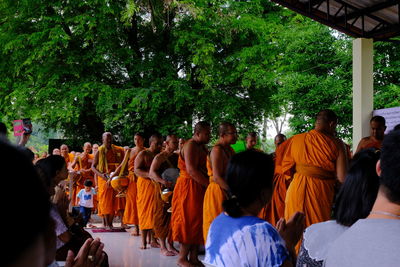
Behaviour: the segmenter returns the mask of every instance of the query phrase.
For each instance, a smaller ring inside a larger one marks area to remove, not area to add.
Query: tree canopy
[[[203,119],[216,124],[222,121],[234,122],[242,132],[254,130],[263,118],[278,116],[285,112],[294,114],[289,123],[294,132],[305,131],[312,126],[313,117],[321,108],[331,108],[337,112],[342,126],[339,130],[342,136],[348,136],[351,124],[351,40],[319,24],[265,0],[244,1],[194,0],[179,1],[143,0],[87,1],[11,0],[3,0],[0,4],[0,110],[4,121],[29,117],[50,129],[62,131],[66,137],[98,141],[103,131],[110,130],[125,142],[132,142],[134,131],[173,133],[189,137],[194,120]],[[399,79],[400,53],[393,43],[376,44],[376,68],[375,72],[376,106],[382,107],[398,105]]]

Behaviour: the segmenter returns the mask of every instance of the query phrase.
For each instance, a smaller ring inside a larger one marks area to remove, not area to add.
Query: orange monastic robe
[[[74,170],[77,171],[86,170],[90,170],[87,172],[82,172],[80,175],[79,180],[75,182],[73,192],[73,197],[72,199],[73,201],[75,207],[78,203],[76,203],[76,196],[79,192],[80,190],[84,188],[84,183],[87,179],[92,181],[93,185],[95,184],[94,179],[94,174],[91,170],[91,166],[93,162],[94,156],[90,154],[88,154],[84,157],[80,157],[80,161],[79,159],[76,164]],[[95,200],[93,201],[94,207],[95,210],[97,208],[97,204]]]
[[[139,221],[137,205],[137,178],[134,173],[134,162],[136,158],[137,154],[131,158],[129,159],[128,166],[129,176],[128,174],[129,180],[129,184],[127,189],[126,198],[126,203],[123,220],[126,224],[130,224],[139,225]]]
[[[226,196],[224,192],[221,188],[213,179],[213,173],[211,165],[210,157],[208,155],[207,160],[207,165],[208,175],[210,178],[210,183],[206,190],[204,198],[203,207],[203,235],[204,241],[206,241],[208,233],[209,228],[212,222],[219,214],[223,212],[222,202],[226,200]]]
[[[124,203],[124,199],[118,198],[115,197],[116,193],[112,187],[107,185],[106,181],[98,176],[98,201],[99,199],[98,208],[98,215],[112,215],[121,208]],[[112,149],[107,151],[103,145],[99,147],[99,159],[98,170],[102,172],[106,172],[109,174],[115,170],[121,163],[123,159],[124,155],[124,149],[118,146],[112,145]],[[105,166],[101,166],[102,162],[101,157],[106,157],[108,171]]]
[[[184,159],[179,155],[178,163],[178,167],[180,170],[180,176],[178,177],[173,196],[172,203],[172,216],[171,220],[172,232],[172,236],[173,240],[184,244],[203,245],[204,242],[202,230],[203,226],[203,218],[202,214],[203,208],[203,202],[206,189],[205,187],[198,183],[191,177],[187,171]],[[199,159],[201,168],[206,174],[206,157]]]
[[[154,225],[154,218],[155,202],[154,196],[155,192],[155,188],[151,179],[145,178],[139,176],[137,184],[137,205],[139,221],[139,226],[141,230],[146,230],[153,229]]]
[[[265,211],[265,215],[264,219],[270,223],[274,226],[276,226],[276,224],[280,218],[284,218],[285,206],[285,201],[287,188],[289,187],[291,176],[285,176],[282,171],[282,162],[286,151],[292,139],[290,138],[278,146],[275,152],[275,166],[273,184],[274,188],[271,200],[268,204]]]
[[[287,220],[297,211],[302,211],[305,215],[305,226],[307,227],[315,223],[326,221],[331,219],[331,212],[334,195],[334,187],[336,180],[335,164],[339,154],[337,142],[334,138],[312,129],[310,132],[294,136],[282,162],[282,171],[286,174],[295,168],[293,179],[287,191],[285,203],[285,219]]]
[[[361,151],[361,150],[370,148],[381,149],[382,143],[383,142],[378,140],[376,141],[369,141],[371,140],[364,142],[365,143],[361,146],[360,146],[359,150]]]

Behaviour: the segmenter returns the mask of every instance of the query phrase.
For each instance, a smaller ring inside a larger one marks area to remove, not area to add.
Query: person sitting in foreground
[[[304,228],[304,214],[297,213],[286,223],[283,219],[278,222],[278,231],[266,221],[259,219],[257,215],[270,199],[272,194],[273,164],[272,157],[261,152],[248,150],[233,156],[228,166],[226,177],[228,185],[231,191],[231,197],[223,202],[224,213],[220,214],[212,223],[207,237],[205,263],[215,266],[292,266],[295,262],[294,247],[299,240]]]
[[[20,149],[9,144],[0,137],[0,167],[2,170],[2,185],[5,188],[14,188],[16,183],[24,185],[19,187],[17,197],[11,190],[9,195],[6,191],[0,195],[0,200],[3,203],[9,202],[12,197],[12,205],[4,205],[3,212],[13,219],[12,230],[9,229],[9,222],[3,219],[2,229],[6,229],[2,234],[4,244],[2,251],[1,266],[10,267],[41,267],[49,265],[54,261],[55,245],[55,240],[54,223],[50,216],[50,211],[51,205],[49,199],[49,195],[38,176],[31,162]],[[102,255],[104,246],[99,240],[88,239],[84,245],[76,256],[70,251],[65,263],[65,267],[95,267],[105,258]],[[29,227],[26,227],[27,218],[29,221]],[[24,208],[22,213],[20,207]]]
[[[306,267],[323,266],[323,262],[330,247],[333,241],[358,220],[365,218],[369,215],[377,195],[379,187],[379,178],[375,171],[375,167],[380,155],[380,151],[373,148],[362,150],[355,155],[352,161],[344,182],[337,196],[336,204],[333,211],[335,220],[314,224],[307,228],[304,233],[302,245],[299,254],[297,262],[297,267]]]
[[[386,135],[382,145],[381,158],[376,165],[376,171],[380,178],[380,185],[377,197],[369,216],[365,219],[360,219],[338,238],[334,242],[328,252],[325,264],[327,267],[338,266],[344,267],[351,266],[360,266],[367,267],[378,266],[382,267],[389,266],[399,266],[400,245],[400,142],[400,131],[396,130]]]

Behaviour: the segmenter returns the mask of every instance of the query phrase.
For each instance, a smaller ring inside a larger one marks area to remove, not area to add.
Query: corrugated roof
[[[376,40],[386,40],[400,35],[400,0],[271,0],[277,3],[297,12],[354,37],[374,38]]]

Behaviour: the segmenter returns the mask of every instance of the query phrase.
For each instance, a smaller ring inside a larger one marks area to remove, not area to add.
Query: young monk
[[[178,138],[174,135],[168,135],[165,142],[166,146],[165,150],[156,155],[151,165],[149,175],[154,182],[154,230],[156,237],[160,240],[161,250],[161,254],[165,256],[173,256],[177,255],[177,250],[173,246],[173,241],[169,239],[170,249],[167,248],[166,242],[167,238],[170,234],[170,226],[171,214],[167,211],[171,206],[171,201],[165,202],[161,197],[161,193],[164,188],[168,188],[172,191],[172,182],[164,179],[162,177],[163,172],[168,169],[171,168],[177,169],[178,161],[178,154],[174,152],[178,147]]]
[[[370,136],[362,138],[359,143],[357,147],[356,153],[363,149],[370,148],[380,149],[381,147],[384,136],[385,131],[387,127],[386,126],[386,121],[384,117],[380,116],[375,116],[371,118],[370,123]]]
[[[204,244],[202,230],[203,218],[202,214],[204,195],[209,182],[206,166],[208,151],[205,145],[210,141],[211,130],[210,125],[206,122],[200,122],[196,124],[193,137],[186,142],[179,156],[178,167],[181,171],[175,187],[172,203],[172,217],[171,219],[173,240],[179,242],[181,245],[177,263],[180,266],[202,265],[198,258],[198,247]]]
[[[129,156],[128,169],[129,173],[128,175],[129,179],[129,183],[126,195],[126,206],[123,219],[125,223],[135,225],[132,233],[133,236],[139,236],[139,222],[137,204],[137,177],[134,173],[134,163],[137,156],[141,151],[145,150],[144,144],[145,138],[143,133],[135,133],[134,139],[135,147],[131,151]]]
[[[209,227],[214,219],[223,211],[222,204],[226,197],[229,190],[225,178],[226,169],[230,159],[235,153],[230,145],[235,144],[237,140],[237,131],[233,124],[229,123],[220,123],[218,131],[219,135],[219,139],[211,151],[208,161],[208,174],[210,177],[210,183],[205,193],[203,211],[203,237],[206,242]]]
[[[160,247],[154,238],[152,230],[154,226],[154,186],[149,176],[149,171],[153,160],[156,154],[160,152],[162,148],[163,140],[160,135],[155,134],[150,137],[149,141],[150,147],[146,150],[140,152],[137,156],[134,163],[134,173],[138,176],[137,189],[138,193],[137,198],[137,202],[139,222],[139,226],[140,226],[142,243],[140,249],[147,249],[147,236],[150,235],[151,239],[151,247]]]

